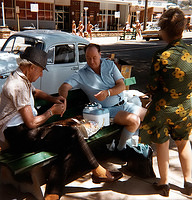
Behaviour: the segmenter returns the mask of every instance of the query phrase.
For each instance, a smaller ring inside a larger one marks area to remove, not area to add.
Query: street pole
[[[85,30],[87,33],[87,13],[88,7],[84,7],[85,13]]]
[[[117,37],[117,41],[118,41],[119,29],[119,17],[118,20],[118,26]]]
[[[146,28],[147,20],[147,16],[148,4],[148,0],[145,0],[145,6],[144,19],[144,25],[143,30],[147,29]]]
[[[38,11],[37,13],[37,29],[39,29],[39,25],[38,16]]]
[[[2,11],[3,23],[3,27],[5,27],[5,19],[4,8],[4,4],[5,3],[1,2],[2,6]]]

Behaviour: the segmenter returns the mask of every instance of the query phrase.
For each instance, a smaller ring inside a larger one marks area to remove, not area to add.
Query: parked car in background
[[[144,30],[142,31],[142,35],[143,39],[146,39],[144,40],[149,41],[151,39],[160,39],[161,41],[160,31],[160,27],[152,25],[148,25],[146,30]]]
[[[16,62],[16,58],[18,58],[20,53],[24,52],[25,48],[29,46],[35,46],[43,50],[48,53],[47,66],[48,71],[43,71],[43,77],[41,77],[34,83],[33,83],[35,87],[44,91],[47,93],[52,94],[58,93],[58,88],[64,81],[66,79],[85,65],[86,63],[84,48],[89,42],[85,39],[81,37],[64,32],[60,31],[50,30],[28,30],[15,33],[8,38],[2,47],[0,53],[0,92],[5,81],[9,74],[15,70],[18,66]]]

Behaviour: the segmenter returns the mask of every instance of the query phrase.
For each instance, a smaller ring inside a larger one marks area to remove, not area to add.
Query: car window
[[[59,45],[55,47],[55,64],[67,63],[71,63],[75,62],[75,45],[66,44],[64,45]]]
[[[86,62],[85,51],[84,50],[86,45],[82,44],[78,44],[79,56],[79,62]]]
[[[47,55],[47,64],[53,64],[54,62],[54,55],[55,49],[56,48],[52,47],[50,48],[49,49]]]
[[[45,48],[44,47],[44,45],[42,41],[32,38],[19,36],[15,36],[17,37],[13,37],[9,40],[7,42],[3,48],[3,51],[10,52],[18,53],[19,52],[24,52],[25,49],[30,46],[35,46],[41,49]]]

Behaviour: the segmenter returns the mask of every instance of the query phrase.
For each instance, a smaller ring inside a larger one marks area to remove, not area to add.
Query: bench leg
[[[30,172],[29,171],[31,177],[32,183],[21,182],[20,185],[20,191],[26,193],[24,192],[28,192],[30,193],[38,200],[43,200],[44,198],[44,193],[41,189],[41,183],[43,178],[45,181],[44,176],[42,170],[38,167],[33,168]]]
[[[41,189],[41,183],[45,182],[45,180],[43,172],[40,167],[36,167],[32,169],[29,173],[31,181],[26,181],[25,179],[23,182],[21,178],[21,180],[17,180],[12,174],[10,170],[6,167],[4,166],[0,166],[0,183],[5,184],[9,184],[13,185],[16,189],[24,193],[30,192],[37,200],[43,200],[44,198],[44,193]]]
[[[4,166],[0,166],[0,183],[4,184],[7,185],[5,184],[9,184],[13,185],[16,189],[19,189],[19,184],[14,178],[11,172],[8,168]]]

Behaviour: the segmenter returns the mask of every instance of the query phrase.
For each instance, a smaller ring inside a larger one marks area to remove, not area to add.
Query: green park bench
[[[45,183],[46,175],[45,171],[56,158],[57,160],[57,154],[49,152],[42,151],[38,152],[24,153],[17,153],[9,152],[9,149],[0,152],[0,183],[5,184],[11,184],[15,186],[19,190],[22,192],[28,192],[32,194],[39,200],[43,200],[43,193],[40,187]],[[66,119],[80,115],[82,115],[83,108],[85,107],[85,104],[89,103],[88,98],[81,89],[69,91],[67,102],[67,109],[62,118],[56,115],[49,119],[47,123],[55,122],[60,120]],[[86,140],[88,144],[94,153],[95,154],[102,150],[101,146],[111,142],[115,138],[119,136],[119,132],[122,127],[116,124],[101,128],[97,133]],[[40,101],[36,101],[36,106],[40,112],[44,112],[46,110],[52,105],[47,102],[42,100],[38,100]],[[133,77],[125,80],[126,85],[135,84],[135,78]]]
[[[132,40],[136,40],[136,31],[134,30],[132,31],[125,31],[124,30],[123,35],[120,36],[120,40],[125,40],[127,35],[129,39],[130,38]]]

